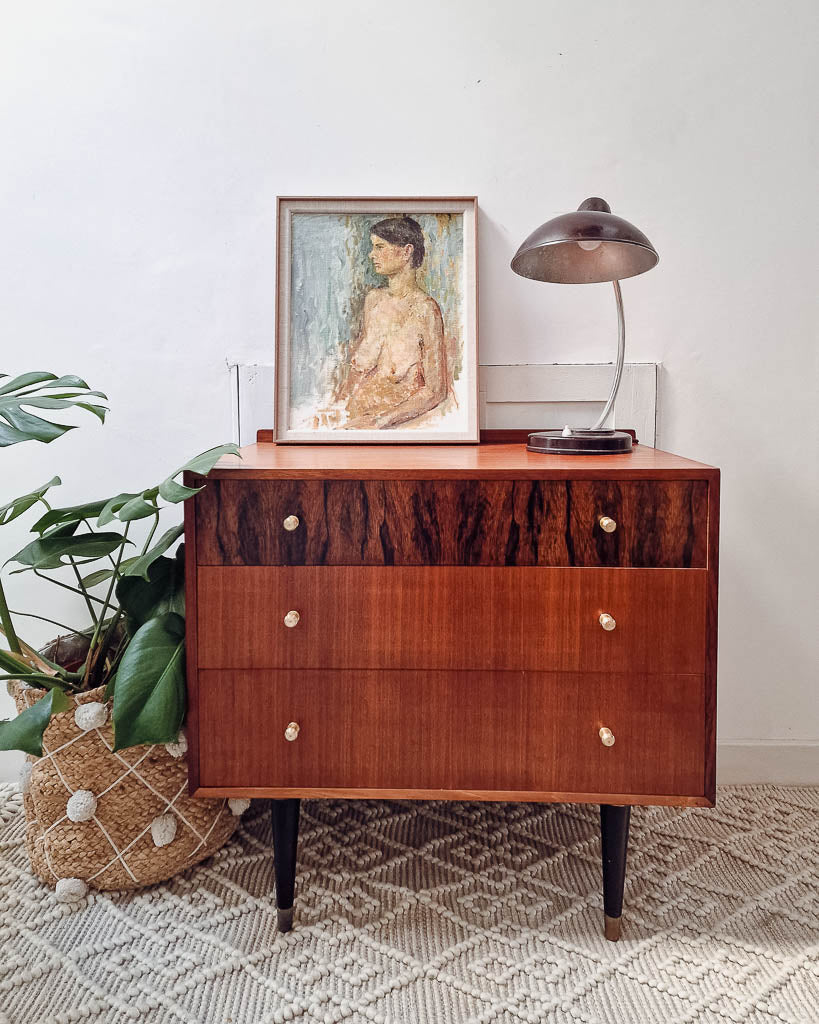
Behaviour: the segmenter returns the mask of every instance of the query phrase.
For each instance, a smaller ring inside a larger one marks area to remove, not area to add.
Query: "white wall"
[[[811,2],[601,2],[418,0],[412,5],[316,2],[43,2],[8,6],[0,36],[0,363],[7,372],[40,367],[80,374],[110,394],[112,413],[104,429],[90,422],[52,447],[28,445],[0,452],[2,495],[17,493],[61,472],[64,503],[151,484],[189,455],[230,437],[226,361],[269,362],[273,341],[275,195],[477,194],[480,198],[481,362],[605,361],[613,355],[614,321],[610,288],[540,286],[513,276],[508,263],[519,242],[539,223],[597,193],[644,230],[662,254],[657,270],[623,284],[629,332],[627,359],[662,362],[658,445],[723,467],[719,736],[725,741],[819,742],[816,518],[819,509],[815,268],[817,129],[810,115],[817,6]],[[13,604],[61,617],[78,612],[24,577],[12,578]],[[3,553],[26,538],[9,527],[0,536]]]

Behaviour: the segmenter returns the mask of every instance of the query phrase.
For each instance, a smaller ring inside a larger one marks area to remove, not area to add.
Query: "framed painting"
[[[277,219],[276,438],[277,443],[478,442],[478,410],[477,295],[477,198],[279,198]]]

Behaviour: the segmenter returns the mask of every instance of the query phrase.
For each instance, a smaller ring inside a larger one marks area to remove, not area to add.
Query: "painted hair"
[[[424,237],[420,225],[410,217],[403,216],[381,220],[370,229],[372,234],[394,245],[403,246],[409,244],[413,245],[412,264],[414,268],[420,267],[423,261],[425,253]]]

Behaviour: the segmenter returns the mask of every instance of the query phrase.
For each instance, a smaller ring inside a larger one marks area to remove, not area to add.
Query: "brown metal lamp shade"
[[[582,430],[567,427],[562,431],[543,431],[529,436],[528,450],[578,455],[607,454],[631,451],[631,435],[602,427],[613,407],[619,386],[624,362],[625,328],[619,281],[652,269],[658,262],[658,254],[646,236],[631,223],[611,213],[608,203],[600,198],[591,198],[584,201],[576,211],[550,219],[528,236],[512,259],[511,267],[519,276],[538,281],[560,283],[613,283],[618,315],[618,356],[612,389],[602,414],[594,427]]]
[[[609,205],[604,200],[593,198],[585,201],[577,211],[555,217],[539,227],[523,242],[511,262],[512,271],[523,277],[539,281],[558,283],[597,283],[623,280],[651,269],[658,263],[658,254],[646,236],[631,223],[611,213]]]

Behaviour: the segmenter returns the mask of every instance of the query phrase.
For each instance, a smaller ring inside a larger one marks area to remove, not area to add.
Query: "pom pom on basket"
[[[141,746],[114,752],[113,730],[103,687],[73,696],[74,708],[53,715],[43,737],[43,757],[28,756],[21,778],[26,824],[26,845],[33,872],[54,888],[59,902],[81,901],[89,889],[133,889],[160,882],[210,856],[230,838],[239,821],[224,799],[192,799],[188,794],[186,743],[182,734],[177,744]],[[14,682],[9,687],[19,712],[35,703],[44,693]]]

